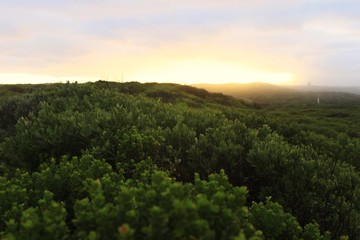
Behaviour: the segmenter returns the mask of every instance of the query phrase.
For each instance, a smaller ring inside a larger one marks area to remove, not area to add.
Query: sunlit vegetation
[[[355,102],[339,105],[336,101],[320,104],[310,102],[281,105],[274,96],[271,107],[251,104],[244,100],[192,87],[172,84],[115,83],[101,81],[87,84],[22,85],[0,86],[0,196],[0,239],[217,239],[348,239],[360,239],[360,145],[359,106]]]

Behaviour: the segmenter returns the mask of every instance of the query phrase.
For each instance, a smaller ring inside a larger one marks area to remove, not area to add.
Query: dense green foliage
[[[19,86],[23,91],[13,91],[8,87],[0,90],[8,93],[0,99],[0,238],[15,239],[246,239],[337,239],[341,236],[347,236],[351,239],[360,239],[360,176],[359,171],[360,141],[357,122],[337,115],[330,118],[342,118],[331,122],[321,118],[324,112],[338,111],[338,106],[325,105],[317,114],[293,114],[304,112],[307,107],[266,109],[254,109],[233,98],[186,86],[167,84],[114,83],[99,82],[83,84],[60,84],[33,87]],[[350,116],[356,115],[356,106],[340,109]]]

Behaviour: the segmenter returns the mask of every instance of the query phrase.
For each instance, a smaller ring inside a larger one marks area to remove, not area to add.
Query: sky
[[[0,84],[17,83],[34,83],[76,81],[81,82],[101,80],[115,81],[174,82],[183,84],[202,83],[234,83],[265,82],[279,84],[304,84],[336,86],[360,86],[360,1],[356,0],[201,0],[56,0],[49,1],[41,0],[0,0]]]

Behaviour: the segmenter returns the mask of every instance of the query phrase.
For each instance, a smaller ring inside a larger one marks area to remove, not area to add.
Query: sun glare
[[[262,82],[276,84],[290,84],[295,78],[294,74],[286,72],[282,72],[254,69],[256,68],[243,67],[236,64],[217,61],[201,60],[190,60],[188,61],[177,61],[165,63],[143,69],[141,71],[134,73],[131,77],[132,80],[142,82],[172,82],[184,84],[209,83],[217,84],[222,83],[239,83]]]

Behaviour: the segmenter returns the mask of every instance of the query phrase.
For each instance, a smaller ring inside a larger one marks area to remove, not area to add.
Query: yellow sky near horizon
[[[0,83],[43,83],[62,82],[71,81],[84,82],[101,80],[116,81],[161,82],[167,82],[183,84],[214,83],[238,83],[261,82],[276,84],[300,84],[300,76],[292,71],[287,70],[299,70],[291,60],[287,60],[288,66],[284,66],[282,61],[279,62],[270,55],[255,54],[255,51],[240,51],[225,46],[221,49],[215,48],[212,44],[195,45],[191,43],[178,45],[174,44],[163,45],[161,49],[143,49],[143,51],[133,50],[127,57],[119,56],[123,53],[123,49],[117,49],[115,45],[120,43],[107,43],[106,48],[114,47],[112,52],[101,47],[93,49],[87,55],[72,58],[70,61],[46,65],[42,67],[40,72],[29,68],[21,73],[14,72],[4,73],[0,73]],[[129,49],[133,48],[129,45]]]
[[[113,70],[103,71],[96,75],[83,76],[74,76],[70,75],[60,76],[45,75],[22,73],[0,73],[0,79],[6,79],[6,82],[2,81],[0,83],[4,84],[29,83],[37,84],[38,83],[45,83],[64,82],[68,81],[81,83],[100,80],[115,81],[119,82],[124,81],[153,82],[167,82],[183,84],[190,84],[207,83],[211,84],[230,83],[239,83],[262,82],[281,85],[288,84],[295,84],[296,77],[293,73],[267,70],[261,70],[256,68],[246,67],[242,67],[233,63],[226,63],[217,61],[203,60],[191,60],[179,61],[175,60],[164,63],[154,63],[149,66],[140,67],[137,69],[132,68],[130,71]]]
[[[294,1],[277,0],[273,1],[260,0],[252,1],[192,1],[188,0],[178,1],[157,0],[151,1],[140,0],[136,1],[80,1],[62,0],[46,1],[42,0],[26,1],[5,1],[0,8],[0,84],[13,83],[35,83],[75,81],[81,82],[103,80],[115,81],[172,82],[183,84],[202,83],[236,83],[263,82],[277,84],[306,84],[310,82],[315,85],[359,85],[360,39],[358,13],[360,2],[355,0],[347,0],[348,5],[339,0],[333,0],[330,5],[327,1],[298,0]]]

